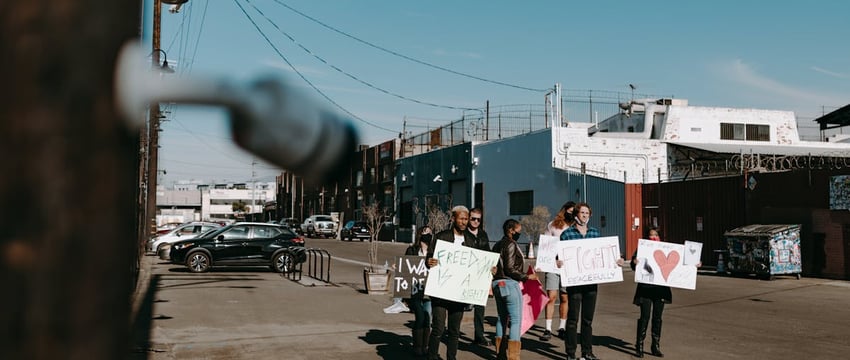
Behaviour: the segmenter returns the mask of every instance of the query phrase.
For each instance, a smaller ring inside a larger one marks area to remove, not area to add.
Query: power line
[[[356,119],[364,123],[379,129],[394,133],[398,133],[399,131],[386,128],[361,118],[340,105],[322,91],[302,74],[282,53],[271,41],[254,20],[247,12],[238,0],[233,0],[236,4],[264,39],[273,49],[282,60],[303,80],[318,93],[328,101],[347,114]]]
[[[504,86],[525,90],[537,92],[547,92],[551,89],[537,89],[488,79],[477,76],[464,73],[436,65],[410,57],[389,49],[380,46],[364,40],[328,25],[323,22],[297,10],[279,0],[274,0],[280,5],[330,30],[371,47],[404,59],[423,65],[446,72],[465,77],[481,81]]]
[[[300,43],[289,34],[283,30],[272,20],[264,13],[252,3],[248,0],[246,0],[252,7],[283,35],[307,53],[333,69],[366,86],[394,97],[420,104],[434,107],[458,110],[475,110],[471,108],[442,105],[419,100],[404,96],[384,89],[363,80],[347,72],[328,62],[323,58],[314,53]]]

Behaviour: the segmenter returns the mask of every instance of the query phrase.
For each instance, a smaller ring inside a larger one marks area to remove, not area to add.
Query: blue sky
[[[320,25],[305,15],[347,34],[407,57],[465,74],[527,88],[546,89],[559,82],[564,89],[629,91],[628,84],[636,84],[640,93],[669,95],[689,100],[690,105],[794,110],[804,133],[813,131],[811,119],[850,102],[850,25],[846,22],[850,1],[696,1],[400,1],[350,0],[328,1],[306,0],[190,0],[176,15],[163,10],[161,43],[178,76],[221,76],[247,81],[268,75],[284,77],[326,106],[342,113],[306,84],[276,51],[315,86],[348,111],[376,126],[353,119],[361,133],[361,143],[373,145],[398,135],[406,118],[409,130],[417,133],[461,117],[459,110],[423,105],[379,92],[335,70],[330,65],[392,94],[443,106],[479,108],[485,105],[543,104],[543,93],[476,80],[442,71],[383,52]],[[231,143],[226,115],[216,109],[169,105],[161,140],[160,165],[168,173],[159,181],[167,186],[174,180],[239,181],[273,181],[280,170],[261,162],[252,168],[253,157]],[[275,47],[266,41],[237,4],[241,5]],[[286,35],[327,63],[307,53]]]

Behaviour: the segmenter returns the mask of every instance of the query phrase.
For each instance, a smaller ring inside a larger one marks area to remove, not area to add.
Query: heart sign
[[[665,256],[662,250],[654,250],[653,256],[656,262],[660,267],[663,278],[667,281],[669,275],[678,265],[680,258],[679,253],[675,250],[671,251],[670,253]]]

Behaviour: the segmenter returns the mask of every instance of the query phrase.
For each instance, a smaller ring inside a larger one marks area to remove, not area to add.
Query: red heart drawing
[[[655,250],[653,254],[655,260],[659,266],[661,270],[663,278],[667,281],[669,275],[678,265],[679,260],[680,256],[678,252],[674,250],[665,256],[661,250]]]

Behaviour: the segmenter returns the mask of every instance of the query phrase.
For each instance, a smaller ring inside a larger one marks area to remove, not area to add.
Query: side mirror
[[[220,235],[216,237],[215,241],[217,242],[222,241],[224,240],[224,236],[222,235]]]

